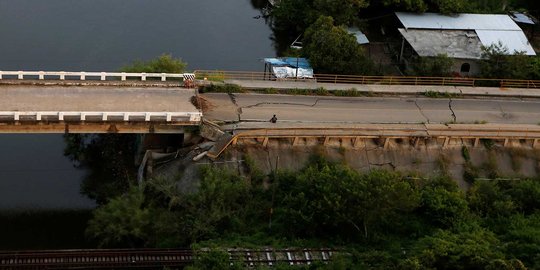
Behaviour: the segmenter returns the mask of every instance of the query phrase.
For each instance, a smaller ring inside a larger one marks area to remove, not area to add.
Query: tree
[[[387,6],[393,7],[394,9],[413,12],[422,13],[429,11],[432,12],[436,12],[444,14],[451,14],[463,12],[468,9],[468,1],[462,0],[383,0],[383,3]]]
[[[383,0],[383,3],[387,6],[391,6],[399,10],[422,13],[426,12],[428,10],[428,6],[424,0]]]
[[[459,191],[451,191],[441,187],[436,187],[434,188],[425,188],[422,190],[421,201],[421,205],[420,209],[430,222],[448,228],[463,220],[468,212],[467,203],[463,194]]]
[[[250,186],[246,179],[229,170],[204,167],[201,173],[202,177],[199,189],[196,193],[186,196],[181,205],[177,207],[182,214],[181,226],[186,229],[185,233],[191,241],[205,240],[209,238],[218,237],[228,231],[248,231],[247,225],[249,219],[247,211],[249,203],[253,201]]]
[[[528,179],[526,180],[522,180],[512,184],[510,187],[505,190],[505,193],[509,195],[519,210],[519,211],[527,214],[531,214],[539,210],[540,210],[540,180],[534,180]]]
[[[150,229],[152,222],[150,209],[144,207],[144,195],[142,190],[138,188],[131,188],[128,193],[113,199],[105,205],[98,208],[94,211],[93,217],[89,222],[86,233],[90,238],[98,240],[100,246],[110,246],[114,247],[127,245],[131,247],[135,247],[144,246],[149,238]]]
[[[531,72],[531,58],[522,52],[517,52],[510,53],[507,47],[506,47],[500,42],[482,48],[482,60],[480,63],[482,76],[486,78],[495,78],[528,79]]]
[[[321,16],[317,21],[306,30],[303,42],[304,42],[303,53],[309,60],[313,67],[318,73],[337,74],[369,74],[372,70],[372,62],[365,56],[361,46],[357,42],[355,38],[344,29],[340,27],[334,26],[334,22],[331,17]]]
[[[163,54],[155,59],[147,61],[134,61],[133,63],[122,68],[122,72],[144,73],[183,73],[187,65],[187,64],[180,59],[174,58],[169,54]]]
[[[508,218],[503,229],[503,235],[501,238],[507,241],[506,247],[507,253],[512,255],[524,262],[533,269],[538,269],[540,266],[540,213],[536,213],[529,216],[525,216],[521,214],[514,215]]]
[[[340,235],[353,238],[360,232],[367,239],[370,235],[371,229],[382,223],[388,217],[400,212],[412,211],[418,204],[418,195],[413,189],[411,185],[398,174],[384,171],[374,171],[368,174],[361,175],[344,165],[329,162],[317,156],[301,173],[293,175],[284,175],[280,176],[278,195],[279,208],[275,211],[279,221],[286,226],[288,231],[295,234],[311,236],[318,235]]]
[[[332,17],[337,25],[351,25],[353,22],[358,20],[358,14],[361,9],[367,7],[369,3],[365,0],[314,0],[314,7],[318,12],[319,14]]]
[[[512,264],[506,260],[501,250],[501,244],[493,233],[485,229],[478,228],[468,231],[453,232],[444,230],[440,230],[431,236],[424,237],[415,244],[413,249],[414,257],[421,263],[422,268],[433,269],[483,269],[496,261],[501,262],[505,265]]]
[[[417,76],[429,76],[446,77],[452,75],[452,68],[454,64],[454,60],[445,54],[441,54],[434,57],[418,57],[415,62],[413,62],[412,66],[413,74]]]
[[[510,196],[504,193],[496,182],[480,181],[476,181],[468,192],[467,198],[471,209],[474,212],[483,217],[494,217],[511,215],[511,213],[515,211],[516,207]]]

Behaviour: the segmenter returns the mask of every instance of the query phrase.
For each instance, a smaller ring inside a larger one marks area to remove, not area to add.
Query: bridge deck
[[[202,114],[191,102],[191,98],[196,94],[195,90],[176,87],[123,87],[101,86],[74,86],[66,87],[60,86],[0,85],[0,132],[115,132],[141,132],[141,127],[144,132],[171,132],[163,129],[156,130],[153,124],[167,125],[171,124],[177,126],[198,124]],[[108,127],[101,128],[105,123]]]
[[[116,87],[73,87],[51,86],[0,86],[0,111],[62,111],[97,112],[97,111],[108,112],[199,112],[190,102],[190,98],[195,95],[195,90],[175,87],[176,88],[146,88]]]

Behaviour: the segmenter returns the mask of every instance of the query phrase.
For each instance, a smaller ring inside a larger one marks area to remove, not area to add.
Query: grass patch
[[[279,90],[278,90],[274,88],[266,88],[262,90],[262,93],[267,94],[279,94]]]
[[[471,160],[469,151],[467,147],[466,146],[462,146],[462,155],[463,157],[466,162],[470,162]]]
[[[260,90],[255,90],[255,92],[259,92],[265,94],[275,94],[298,95],[321,96],[327,96],[350,97],[373,97],[378,95],[372,92],[366,92],[358,91],[355,87],[347,90],[329,90],[321,87],[314,89],[301,89],[297,88],[293,89],[280,89],[268,88]]]
[[[216,82],[223,82],[225,79],[225,73],[223,72],[217,71],[215,72],[210,73],[212,74],[204,73],[196,73],[196,79],[199,80],[206,80]]]
[[[206,85],[201,87],[199,90],[202,93],[206,93],[210,92],[217,93],[244,93],[248,91],[238,85],[232,84],[209,84],[211,85]]]
[[[457,93],[453,93],[436,91],[428,90],[423,93],[423,95],[429,98],[454,98],[461,97],[462,95]]]
[[[451,161],[448,156],[442,153],[441,153],[436,161],[438,166],[440,170],[442,175],[446,176],[449,175],[449,166]]]
[[[496,155],[494,150],[489,150],[488,153],[488,158],[486,162],[482,165],[482,168],[486,174],[488,178],[492,179],[496,179],[500,177],[500,174],[498,170],[498,166],[496,158]]]

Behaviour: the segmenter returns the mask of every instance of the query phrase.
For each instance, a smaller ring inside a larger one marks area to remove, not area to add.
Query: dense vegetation
[[[424,12],[433,12],[451,15],[457,13],[505,13],[511,10],[529,10],[532,14],[538,15],[540,1],[511,0],[336,0],[282,0],[279,5],[272,9],[271,16],[272,26],[277,40],[289,45],[297,36],[302,36],[303,48],[299,53],[289,49],[284,45],[278,46],[278,53],[288,56],[296,56],[300,55],[309,59],[317,73],[354,74],[367,75],[381,72],[380,68],[377,70],[361,45],[356,43],[354,37],[347,33],[344,26],[357,26],[363,29],[368,29],[370,24],[378,24],[381,22],[372,18],[386,18],[395,11]],[[485,48],[484,61],[481,75],[488,78],[540,79],[540,57],[528,57],[519,52],[509,52],[502,48],[492,48]],[[411,68],[405,71],[410,75],[433,76],[448,76],[453,75],[450,71],[453,63],[450,58],[439,57],[419,59],[411,63]],[[517,54],[517,57],[508,57],[507,53]],[[490,65],[494,62],[498,63],[495,68]]]
[[[133,187],[127,194],[117,197],[96,210],[86,233],[105,247],[133,246],[158,247],[181,247],[196,243],[201,246],[245,247],[268,245],[276,247],[306,246],[337,247],[348,249],[351,255],[331,266],[312,267],[311,269],[500,269],[540,268],[540,180],[504,181],[477,181],[467,193],[459,189],[455,183],[444,176],[429,179],[388,171],[373,171],[362,175],[343,164],[330,162],[320,157],[315,157],[299,172],[278,171],[267,176],[261,173],[247,156],[246,165],[242,173],[224,168],[203,167],[199,191],[187,195],[178,191],[174,180],[158,179],[149,180],[144,188]],[[217,255],[199,263],[191,269],[222,269]]]
[[[152,73],[183,73],[187,66],[187,64],[180,59],[174,58],[169,54],[163,54],[156,59],[152,59],[148,61],[135,61],[129,65],[122,68],[122,71],[126,72],[143,73],[141,72]]]

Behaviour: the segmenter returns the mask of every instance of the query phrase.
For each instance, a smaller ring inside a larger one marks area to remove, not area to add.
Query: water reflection
[[[76,209],[83,208],[93,208],[96,204],[90,199],[79,194],[82,177],[86,174],[85,170],[74,168],[72,162],[63,154],[64,142],[62,135],[53,134],[34,135],[24,134],[10,135],[2,134],[0,138],[2,149],[0,153],[0,209],[27,208],[57,209],[68,208]]]
[[[66,144],[64,153],[73,163],[75,167],[87,170],[88,173],[83,178],[80,189],[81,193],[96,201],[99,204],[105,203],[109,199],[121,194],[125,192],[130,184],[136,183],[135,158],[139,135],[130,134],[70,134],[64,136]]]
[[[275,55],[270,38],[271,32],[264,20],[253,19],[261,13],[257,8],[264,6],[263,1],[243,0],[226,1],[220,0],[118,0],[114,1],[106,0],[1,0],[0,5],[0,69],[90,70],[116,70],[136,59],[151,59],[163,53],[171,53],[177,57],[182,57],[192,69],[217,69],[262,70],[260,58]]]

